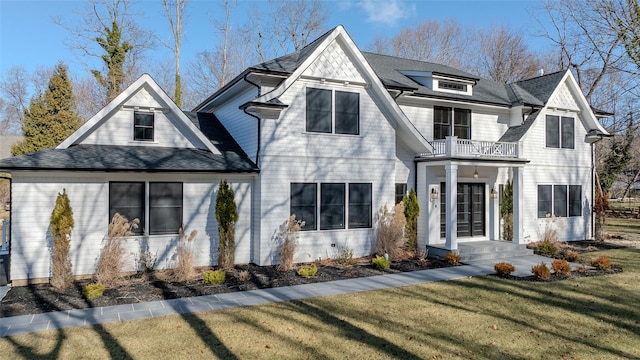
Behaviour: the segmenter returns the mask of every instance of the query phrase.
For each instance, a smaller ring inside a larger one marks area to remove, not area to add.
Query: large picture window
[[[538,185],[538,217],[543,218],[552,215],[558,217],[573,217],[582,216],[582,185]]]
[[[177,234],[183,222],[183,184],[178,182],[150,182],[148,188],[148,196],[145,187],[145,182],[109,182],[109,223],[113,217],[115,213],[119,213],[129,220],[139,219],[140,223],[137,229],[131,229],[137,235],[145,234],[146,219],[148,219],[148,235],[171,234]],[[145,204],[148,198],[148,209]]]
[[[317,184],[313,183],[291,183],[290,215],[296,215],[296,220],[300,220],[305,222],[305,225],[300,230],[317,230],[316,220],[317,198]]]
[[[139,112],[135,111],[134,114],[134,141],[154,141],[154,114],[147,112]]]
[[[356,135],[359,135],[359,94],[354,92],[335,91],[324,89],[306,88],[306,132],[330,133]]]
[[[547,115],[546,118],[545,133],[546,139],[545,143],[547,148],[557,148],[574,149],[575,145],[575,131],[574,118],[570,117],[562,117],[554,115]]]
[[[371,183],[351,183],[349,186],[349,219],[348,224],[349,228],[368,228],[372,227],[372,187]]]

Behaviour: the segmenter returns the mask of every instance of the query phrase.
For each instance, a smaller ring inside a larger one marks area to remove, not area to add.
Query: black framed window
[[[467,85],[465,84],[458,83],[452,82],[438,81],[438,88],[443,89],[461,91],[467,91]]]
[[[135,111],[134,114],[134,141],[154,141],[154,114],[149,112],[139,112]]]
[[[557,217],[567,217],[567,185],[554,185],[553,188],[554,194],[553,198],[554,206],[554,210],[553,214]]]
[[[538,218],[545,218],[549,214],[553,214],[552,204],[553,206],[552,195],[552,185],[538,185]]]
[[[335,94],[335,133],[341,134],[359,135],[359,94],[350,92],[336,91]]]
[[[332,91],[323,89],[311,88],[307,88],[306,93],[306,131],[311,132],[332,133],[332,98]]]
[[[320,208],[320,230],[341,229],[345,228],[345,183],[321,183]]]
[[[397,204],[401,202],[406,194],[407,194],[407,184],[405,183],[396,183],[395,186],[395,204]]]
[[[567,149],[574,149],[574,119],[570,117],[561,117],[561,147]]]
[[[553,148],[560,148],[559,122],[559,117],[552,115],[546,115],[546,147]]]
[[[569,217],[579,216],[583,215],[582,214],[582,204],[581,185],[569,185]]]
[[[348,227],[351,228],[372,228],[372,183],[349,183],[349,204]]]
[[[145,222],[145,182],[109,182],[109,224],[116,212],[125,217],[130,221],[138,218],[140,222],[137,229],[132,229],[132,232],[137,235],[142,235]]]
[[[168,234],[177,234],[182,225],[183,191],[183,184],[179,182],[149,182],[149,235]]]
[[[305,225],[300,230],[316,230],[317,228],[316,222],[317,196],[317,184],[313,183],[291,183],[290,215],[296,215],[297,220],[305,221]]]
[[[448,136],[450,136],[451,120],[451,108],[442,107],[434,106],[434,140],[444,139]]]
[[[454,109],[454,136],[456,136],[460,139],[471,139],[471,111],[467,109]]]

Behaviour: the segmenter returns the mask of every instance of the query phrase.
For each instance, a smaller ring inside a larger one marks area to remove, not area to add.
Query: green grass
[[[608,217],[610,218],[606,218],[606,230],[609,234],[613,235],[617,235],[632,239],[637,239],[640,234],[640,219],[636,219],[614,218]]]
[[[183,358],[280,358],[289,359],[312,358],[343,358],[366,359],[397,358],[412,359],[439,358],[453,359],[558,358],[640,358],[640,308],[636,302],[640,297],[640,249],[623,249],[592,253],[593,257],[605,254],[615,263],[624,267],[625,272],[597,277],[572,279],[558,282],[519,282],[492,276],[428,284],[346,295],[330,296],[307,300],[202,313],[126,322],[29,334],[0,339],[0,354],[7,358]]]

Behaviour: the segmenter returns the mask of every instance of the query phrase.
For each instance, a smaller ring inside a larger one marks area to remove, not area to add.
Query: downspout
[[[245,109],[244,107],[243,112],[249,116],[255,118],[257,121],[257,137],[258,137],[257,141],[256,160],[255,162],[257,167],[259,168],[259,156],[261,145],[261,119],[257,116],[248,112],[246,108]],[[250,84],[255,86],[258,90],[258,97],[261,96],[261,87],[257,84],[248,80],[247,76],[248,78],[249,73],[248,73],[244,75],[243,80]]]

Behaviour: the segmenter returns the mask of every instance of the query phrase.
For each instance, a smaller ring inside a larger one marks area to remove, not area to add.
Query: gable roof
[[[547,103],[551,96],[560,84],[569,70],[567,69],[556,72],[543,75],[529,79],[519,81],[509,84],[508,85],[515,94],[515,103],[530,105],[535,105],[542,106]]]
[[[56,148],[61,149],[67,148],[73,145],[77,145],[80,141],[103,123],[112,113],[116,111],[129,99],[144,87],[151,90],[167,107],[176,117],[185,130],[189,132],[199,139],[208,150],[215,154],[220,154],[219,150],[202,134],[186,116],[182,111],[155,81],[148,74],[144,74],[112,100],[103,108],[71,135]]]

